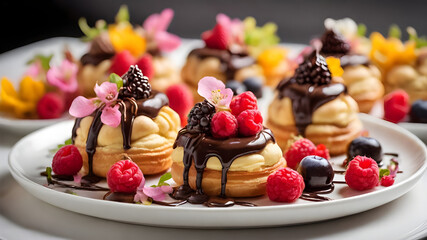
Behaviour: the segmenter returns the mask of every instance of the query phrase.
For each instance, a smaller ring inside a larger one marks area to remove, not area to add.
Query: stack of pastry
[[[226,98],[231,99],[230,93],[225,93],[226,89],[220,87],[218,91],[212,91],[213,98],[209,97],[204,101],[196,104],[189,114],[188,123],[178,134],[172,155],[173,162],[171,170],[174,181],[180,186],[174,194],[174,198],[185,199],[193,203],[201,203],[207,200],[207,196],[238,197],[251,197],[265,194],[267,176],[281,167],[284,167],[286,163],[271,131],[262,125],[262,117],[257,108],[255,96],[249,92],[242,93],[233,99],[229,108]]]
[[[178,114],[168,107],[168,100],[165,94],[152,90],[147,77],[143,75],[137,66],[131,66],[129,70],[123,77],[123,85],[112,103],[106,103],[101,105],[88,116],[80,116],[76,119],[72,134],[73,143],[79,150],[83,158],[84,164],[83,171],[89,176],[105,177],[111,166],[125,156],[129,157],[137,164],[144,174],[156,174],[168,170],[172,163],[171,155],[173,142],[180,128],[180,120]],[[120,117],[117,126],[107,125],[106,118],[108,112],[117,111]],[[70,114],[79,109],[72,105]],[[111,98],[113,94],[106,96]]]
[[[340,66],[329,66],[333,71],[334,75],[332,76],[327,64],[322,56],[314,52],[297,68],[294,75],[290,78],[282,80],[276,88],[274,100],[270,105],[268,111],[268,119],[267,126],[274,132],[280,147],[285,151],[287,147],[288,140],[297,135],[301,135],[309,139],[316,144],[325,144],[332,155],[342,154],[346,151],[346,147],[352,140],[360,135],[362,129],[362,125],[357,115],[358,111],[358,106],[354,99],[347,93],[347,89],[340,78],[338,73],[334,73],[335,69]]]
[[[329,56],[340,58],[342,67],[344,71],[342,78],[345,85],[347,86],[349,95],[353,97],[358,104],[360,112],[369,113],[376,102],[382,98],[384,94],[384,87],[381,81],[381,74],[378,68],[370,62],[367,56],[356,54],[352,51],[351,46],[341,35],[332,29],[328,29],[321,38],[322,46],[320,52],[325,58]]]
[[[86,40],[90,41],[88,52],[83,55],[78,62],[79,66],[78,78],[80,89],[83,95],[88,96],[93,96],[93,88],[96,83],[101,83],[107,80],[110,73],[115,73],[121,76],[126,72],[130,65],[137,64],[151,80],[152,88],[159,91],[164,91],[167,87],[180,81],[179,72],[175,65],[164,53],[172,51],[180,46],[180,38],[176,36],[166,32],[166,30],[173,16],[173,11],[170,9],[165,9],[159,14],[154,14],[148,17],[142,26],[133,26],[129,23],[128,14],[123,14],[127,9],[122,7],[116,17],[116,23],[106,26],[105,22],[98,21],[96,28],[90,28],[84,20],[80,20],[79,24],[82,30],[86,35]]]

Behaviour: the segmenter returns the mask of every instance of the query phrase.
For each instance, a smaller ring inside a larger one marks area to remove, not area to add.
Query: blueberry
[[[410,121],[412,122],[423,123],[427,123],[427,100],[417,100],[412,104],[410,112]]]
[[[230,80],[226,82],[226,88],[230,88],[233,92],[234,96],[238,95],[246,91],[246,86],[241,83],[241,82],[234,80]]]
[[[258,98],[262,98],[263,92],[262,94],[263,84],[263,80],[258,77],[248,77],[250,78],[246,78],[243,82],[244,85],[246,86],[247,90],[253,92],[256,97]]]
[[[369,157],[373,159],[380,165],[383,157],[383,153],[381,145],[376,139],[369,137],[359,137],[355,139],[349,144],[347,151],[347,157],[348,161],[350,161],[355,157],[359,155]]]
[[[301,174],[304,179],[305,187],[304,191],[310,192],[311,191],[323,190],[330,189],[331,187],[334,176],[334,172],[332,167],[330,163],[327,159],[314,155],[310,155],[302,159],[297,170]]]

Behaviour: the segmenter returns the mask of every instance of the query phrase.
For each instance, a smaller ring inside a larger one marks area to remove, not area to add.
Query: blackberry
[[[198,133],[202,132],[205,133],[209,133],[210,131],[212,118],[215,113],[215,106],[205,100],[205,101],[197,103],[191,110],[189,114],[188,115],[188,120],[186,128],[189,132],[193,132]]]
[[[322,55],[331,56],[342,56],[348,54],[350,51],[350,45],[344,40],[342,36],[336,33],[332,30],[327,30],[324,34],[321,39],[322,43],[322,48],[320,52]]]
[[[123,82],[123,86],[119,92],[119,97],[122,98],[128,97],[132,97],[136,99],[141,99],[148,98],[151,94],[151,86],[148,77],[143,75],[143,74],[137,65],[131,65],[127,73],[122,76]]]
[[[295,71],[294,77],[299,84],[307,84],[305,83],[321,85],[327,84],[331,82],[331,74],[327,66],[325,59],[320,55],[314,52],[309,56],[308,56],[306,60],[301,64],[299,66]]]

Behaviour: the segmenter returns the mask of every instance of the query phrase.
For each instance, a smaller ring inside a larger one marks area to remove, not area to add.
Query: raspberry
[[[136,63],[136,64],[145,76],[147,76],[151,80],[154,75],[154,68],[152,58],[153,57],[149,54],[144,54]]]
[[[37,111],[39,118],[44,119],[52,119],[61,117],[63,113],[65,108],[63,99],[58,95],[55,93],[46,93],[39,101],[37,104]]]
[[[113,57],[112,62],[110,69],[111,72],[114,73],[118,74],[120,76],[126,73],[130,66],[136,62],[136,60],[130,52],[126,50],[125,50],[118,53]]]
[[[396,123],[397,123],[403,120],[408,113],[410,109],[409,97],[408,95],[405,91],[401,90],[397,90],[387,94],[384,98],[384,119],[391,122]]]
[[[230,104],[230,108],[233,115],[237,117],[240,113],[244,111],[244,110],[253,109],[258,110],[257,99],[253,93],[249,91],[247,91],[233,98]]]
[[[364,190],[371,189],[378,185],[379,181],[379,169],[376,161],[371,158],[366,157],[362,156],[357,156],[349,162],[345,175],[345,180],[349,187],[353,189],[361,191]]]
[[[138,165],[130,160],[121,160],[112,165],[107,174],[107,182],[111,192],[134,193],[139,185],[144,178],[143,174]]]
[[[211,123],[211,127],[212,135],[216,138],[225,138],[237,136],[238,124],[237,120],[234,115],[227,111],[220,111],[215,114],[212,119]]]
[[[202,33],[202,38],[208,48],[218,49],[222,50],[226,50],[228,47],[228,45],[230,37],[229,32],[227,32],[225,27],[220,24],[216,24],[214,28],[212,30],[208,31]]]
[[[328,160],[330,159],[330,156],[329,151],[324,144],[318,144],[316,150],[315,155],[318,156],[322,157]]]
[[[296,140],[298,141],[293,142],[284,155],[287,162],[287,166],[293,169],[297,169],[299,164],[304,157],[311,155],[316,155],[317,149],[315,144],[308,139],[304,138],[300,139]]]
[[[385,175],[387,176],[383,176],[380,181],[380,185],[386,187],[388,187],[394,184],[394,180],[395,181],[393,177],[389,175]]]
[[[245,136],[251,136],[255,135],[260,132],[263,128],[263,119],[260,111],[252,109],[251,109],[243,111],[239,114],[237,118],[238,124],[238,131],[240,135]]]
[[[82,157],[78,149],[73,145],[66,145],[59,149],[54,156],[52,162],[52,168],[53,172],[59,175],[74,175],[78,173],[82,167],[83,163]]]
[[[292,169],[288,168],[283,168],[278,170],[272,174],[268,176],[266,188],[267,194],[270,200],[280,202],[292,202],[296,200],[301,196],[305,186],[303,178],[298,172]]]
[[[186,84],[177,84],[175,85],[169,86],[165,92],[169,100],[169,106],[175,111],[179,114],[181,121],[181,126],[183,127],[186,125],[187,121],[187,116],[189,112],[194,104],[193,94],[189,88]]]

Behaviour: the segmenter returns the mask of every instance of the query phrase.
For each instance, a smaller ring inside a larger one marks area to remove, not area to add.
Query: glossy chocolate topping
[[[126,98],[120,101],[119,101],[121,116],[121,129],[123,137],[123,146],[124,150],[131,148],[131,137],[133,121],[138,116],[143,115],[154,119],[158,114],[161,108],[168,105],[168,99],[165,94],[153,90],[149,98],[136,100],[133,98]],[[104,105],[95,111],[92,115],[94,118],[89,130],[86,145],[86,151],[88,155],[89,172],[87,176],[94,176],[92,162],[96,149],[99,131],[103,125],[101,121],[101,116]],[[72,132],[72,136],[73,144],[77,134],[76,132],[79,127],[81,119],[79,117],[75,122]]]
[[[184,155],[183,160],[184,168],[183,177],[184,183],[174,194],[177,199],[182,198],[189,198],[189,202],[194,199],[194,202],[202,203],[208,200],[203,193],[202,188],[202,183],[203,173],[206,166],[207,162],[210,157],[217,157],[222,165],[221,192],[221,196],[225,197],[225,192],[227,180],[227,173],[231,165],[236,158],[246,155],[261,152],[269,141],[275,142],[272,132],[266,128],[254,136],[242,138],[216,139],[203,133],[190,133],[185,128],[180,131],[174,144],[174,148],[179,147],[184,147]],[[197,172],[196,179],[196,194],[192,194],[192,190],[189,186],[188,179],[189,169],[193,163]]]
[[[110,41],[109,37],[107,33],[103,33],[94,38],[92,42],[91,43],[89,51],[81,57],[81,61],[82,65],[90,64],[95,66],[107,59],[109,59],[113,57],[115,53],[114,49]]]
[[[240,69],[251,66],[255,63],[255,59],[249,55],[246,51],[240,50],[235,52],[228,50],[223,50],[207,48],[198,48],[191,51],[188,56],[196,56],[201,59],[211,57],[218,58],[221,63],[221,70],[225,73],[227,80],[231,80],[235,78],[235,73]]]
[[[340,83],[333,83],[325,85],[315,85],[307,83],[305,84],[298,84],[294,77],[280,82],[277,88],[279,100],[286,96],[292,100],[292,109],[295,120],[296,126],[300,134],[304,136],[306,127],[312,123],[312,116],[315,110],[324,104],[335,99],[341,94],[347,91],[346,87]]]

